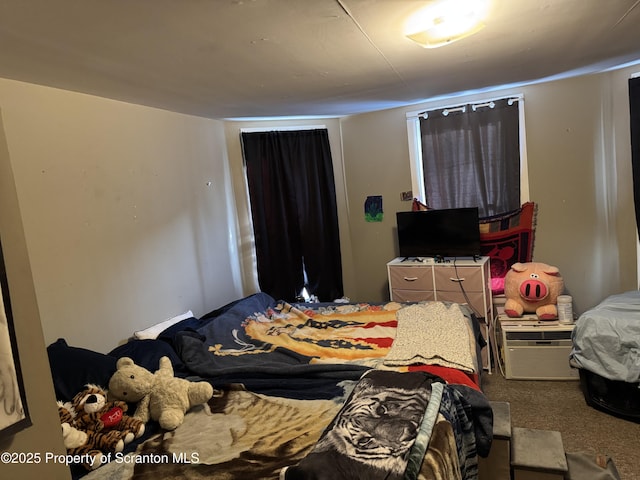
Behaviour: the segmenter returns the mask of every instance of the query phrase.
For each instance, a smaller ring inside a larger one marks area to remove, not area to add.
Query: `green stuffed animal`
[[[146,423],[149,419],[157,421],[162,428],[168,430],[173,430],[183,423],[185,413],[194,406],[207,402],[213,395],[214,391],[212,386],[207,382],[194,382],[175,377],[170,359],[166,357],[160,358],[159,369],[153,373],[143,367],[136,365],[130,357],[122,357],[117,362],[117,369],[109,381],[108,391],[113,398],[127,402],[138,403],[133,417],[141,420]]]

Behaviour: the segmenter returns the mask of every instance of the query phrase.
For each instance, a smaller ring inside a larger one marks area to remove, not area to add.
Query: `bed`
[[[631,291],[609,296],[599,304],[580,315],[572,333],[573,347],[570,356],[570,364],[579,370],[581,385],[587,404],[596,409],[636,422],[640,422],[640,315],[640,291]]]
[[[296,480],[307,478],[408,478],[473,480],[478,477],[478,456],[487,456],[492,442],[492,409],[481,389],[481,350],[484,344],[476,318],[464,305],[439,302],[366,304],[342,303],[289,304],[260,292],[236,301],[199,318],[188,316],[152,332],[138,332],[131,340],[105,355],[69,345],[62,338],[47,347],[57,399],[65,402],[89,383],[107,385],[118,358],[126,356],[150,370],[157,370],[160,356],[170,357],[176,377],[210,382],[216,390],[210,401],[189,410],[182,425],[170,433],[149,422],[144,436],[128,445],[124,452],[90,473],[77,464],[72,467],[73,478],[99,479],[204,478],[237,479],[255,478]],[[363,466],[378,462],[383,455],[394,460],[394,466],[375,465],[366,474]],[[338,446],[358,432],[356,452]],[[327,461],[345,473],[342,477],[334,470],[327,476]],[[347,467],[349,459],[356,461],[357,477]],[[385,422],[380,419],[384,408]]]

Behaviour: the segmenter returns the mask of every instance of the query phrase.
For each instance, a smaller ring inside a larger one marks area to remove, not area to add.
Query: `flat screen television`
[[[397,230],[400,256],[409,258],[418,257],[471,257],[480,255],[480,240],[478,207],[471,208],[439,209],[421,211],[397,212]]]

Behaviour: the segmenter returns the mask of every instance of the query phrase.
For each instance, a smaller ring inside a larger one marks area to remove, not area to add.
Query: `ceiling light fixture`
[[[433,0],[425,7],[418,11],[408,19],[405,28],[405,35],[413,41],[426,48],[436,48],[456,41],[478,32],[485,26],[484,21],[489,13],[490,0]]]

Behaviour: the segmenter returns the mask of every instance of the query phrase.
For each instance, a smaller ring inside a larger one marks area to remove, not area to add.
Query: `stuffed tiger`
[[[110,431],[98,431],[95,429],[86,428],[86,425],[79,421],[78,413],[75,409],[73,402],[62,403],[58,401],[58,409],[64,436],[67,431],[65,445],[69,453],[87,453],[92,450],[98,450],[100,453],[105,452],[121,452],[124,448],[125,442],[122,433],[116,430]],[[71,435],[72,430],[79,433]],[[84,442],[80,441],[84,438]]]
[[[58,412],[61,424],[67,424],[71,425],[74,421],[76,415],[73,410],[73,406],[71,402],[67,402],[57,401]]]
[[[70,401],[66,402],[58,401],[57,406],[62,430],[63,442],[68,454],[73,455],[84,455],[80,458],[86,458],[82,465],[88,470],[93,470],[102,464],[105,460],[102,452],[100,448],[108,440],[103,436],[97,437],[75,427],[74,425],[76,414]],[[122,442],[122,446],[124,446],[122,439],[118,438],[117,443]]]
[[[125,444],[143,434],[145,430],[145,424],[139,420],[133,418],[126,415],[127,406],[126,402],[107,402],[106,391],[98,386],[89,384],[86,389],[78,393],[71,402],[58,402],[58,410],[61,423],[64,442],[68,455],[79,455],[86,460],[82,463],[86,469],[92,470],[98,467],[107,460],[109,453],[118,453],[124,450]]]
[[[126,402],[120,401],[107,401],[107,392],[97,385],[87,384],[86,389],[76,394],[72,402],[73,407],[77,414],[75,425],[88,431],[93,431],[105,433],[113,431],[119,431],[125,444],[130,443],[133,439],[141,437],[145,430],[145,424],[140,420],[127,415],[128,406]]]

